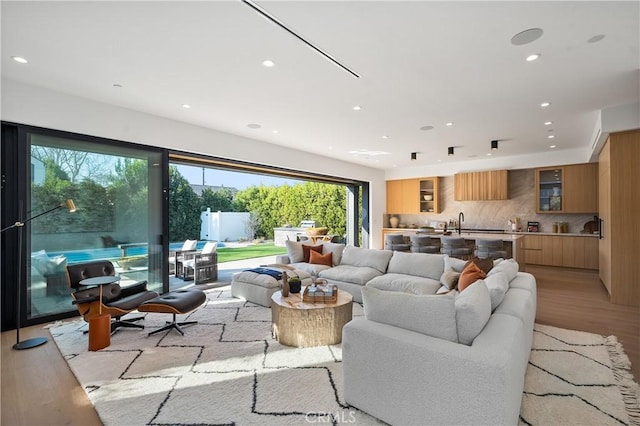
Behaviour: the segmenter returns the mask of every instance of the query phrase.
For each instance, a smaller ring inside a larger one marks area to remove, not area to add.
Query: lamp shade
[[[67,199],[65,202],[66,208],[67,206],[68,211],[72,213],[76,211],[76,207],[72,199]]]

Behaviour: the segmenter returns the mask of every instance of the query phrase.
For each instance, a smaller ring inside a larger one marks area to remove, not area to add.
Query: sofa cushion
[[[533,328],[533,322],[535,318],[535,304],[533,300],[531,292],[525,289],[511,288],[507,292],[502,303],[496,308],[495,313],[499,313],[513,316],[522,320],[525,325],[526,329]]]
[[[349,265],[338,265],[338,266],[326,269],[320,272],[319,277],[330,280],[346,282],[364,286],[369,281],[378,276],[383,275],[380,271],[374,268],[363,266],[362,267]]]
[[[386,272],[390,260],[393,254],[393,251],[362,248],[353,246],[348,246],[344,249],[340,265],[348,265],[356,267],[367,267],[375,269],[382,273]]]
[[[499,304],[504,300],[505,294],[509,288],[509,283],[507,275],[504,271],[500,271],[500,272],[488,275],[484,280],[486,284],[489,291],[491,302],[491,310],[494,311]]]
[[[339,265],[341,261],[342,255],[345,248],[345,244],[340,243],[322,242],[323,249],[322,253],[325,254],[331,251],[332,255],[332,262],[333,266]]]
[[[362,290],[364,313],[366,319],[403,328],[434,337],[456,342],[457,338],[455,304],[455,298],[453,294],[441,296],[431,295],[420,295],[397,292],[385,291],[366,285]]]
[[[289,266],[291,266],[298,270],[302,270],[312,275],[319,275],[321,271],[323,271],[331,267],[323,264],[315,264],[304,262],[300,262],[298,263],[294,263]]]
[[[478,280],[485,278],[486,274],[473,262],[469,262],[465,267],[462,272],[459,278],[458,283],[458,289],[460,292],[464,291],[466,287],[472,284]]]
[[[438,281],[444,270],[443,255],[438,254],[418,253],[405,253],[395,251],[389,262],[387,270],[388,273],[397,273],[430,278]]]
[[[310,245],[302,244],[303,255],[303,259],[302,262],[310,262],[310,252],[313,251],[317,253],[321,254],[323,249],[322,245],[314,245],[316,246]]]
[[[397,291],[415,294],[435,294],[440,287],[440,282],[429,278],[403,274],[391,273],[387,273],[374,278],[365,285],[371,286],[381,290],[392,291]]]
[[[513,280],[516,276],[518,272],[519,268],[519,264],[513,259],[506,259],[496,265],[495,265],[493,269],[488,273],[490,274],[497,273],[501,271],[505,272],[509,281]]]
[[[457,333],[459,342],[466,345],[471,345],[476,337],[482,330],[491,316],[491,302],[489,292],[486,283],[482,280],[477,280],[463,291],[458,293],[455,299],[455,306]]]
[[[310,256],[309,263],[314,264],[318,264],[325,265],[330,267],[334,266],[332,264],[332,254],[333,253],[329,252],[325,254],[321,254],[315,251],[311,251]]]

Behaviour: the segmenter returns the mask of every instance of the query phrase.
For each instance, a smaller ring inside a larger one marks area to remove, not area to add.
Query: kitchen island
[[[507,251],[507,257],[515,260],[521,265],[520,269],[524,271],[524,265],[525,261],[524,254],[524,245],[519,243],[524,237],[523,233],[505,234],[507,233],[488,233],[463,231],[459,236],[457,232],[453,232],[449,235],[445,235],[441,232],[427,233],[422,230],[415,228],[383,228],[383,242],[386,234],[400,234],[408,236],[418,233],[430,236],[430,237],[439,241],[442,236],[459,237],[464,238],[468,247],[475,249],[475,241],[478,239],[497,239],[503,241],[505,250]]]

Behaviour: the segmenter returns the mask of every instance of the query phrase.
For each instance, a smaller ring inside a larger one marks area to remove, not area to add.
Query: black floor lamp
[[[22,231],[24,224],[34,219],[54,211],[65,206],[70,212],[75,212],[76,208],[72,199],[68,199],[64,202],[57,206],[23,221],[18,221],[11,225],[2,229],[0,233],[3,233],[9,229],[18,228],[18,261],[17,284],[16,323],[16,343],[12,348],[19,350],[27,349],[39,346],[47,342],[47,337],[38,337],[21,341],[20,340],[20,316],[22,278],[22,251],[23,235]],[[22,202],[19,209],[22,210]],[[22,216],[22,211],[20,211],[20,216]]]

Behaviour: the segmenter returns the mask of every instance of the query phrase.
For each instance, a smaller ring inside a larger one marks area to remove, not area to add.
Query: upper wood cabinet
[[[508,199],[508,170],[495,170],[491,171],[462,173],[455,174],[454,179],[454,196],[456,201],[489,200],[504,200]]]
[[[439,179],[436,177],[428,178],[393,180],[387,181],[387,207],[386,212],[389,214],[414,214],[422,212],[437,213],[441,212],[439,198]]]
[[[536,201],[536,213],[598,213],[598,163],[588,163],[542,168],[536,168],[535,173]]]

